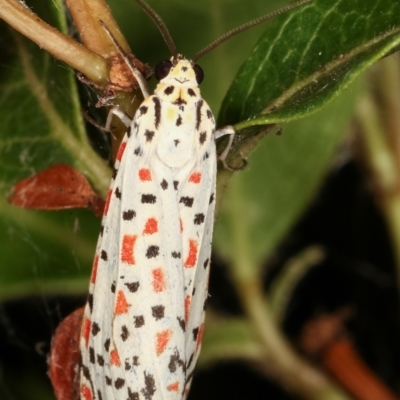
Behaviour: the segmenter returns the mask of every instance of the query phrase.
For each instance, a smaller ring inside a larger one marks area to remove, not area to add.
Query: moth
[[[178,53],[165,25],[157,14],[142,0],[137,0],[158,26],[172,53],[171,59],[160,62],[155,69],[155,75],[159,82],[153,94],[149,96],[145,81],[138,71],[127,61],[142,90],[145,99],[137,111],[132,121],[117,109],[112,110],[129,126],[116,157],[113,177],[108,194],[91,277],[80,342],[82,360],[80,374],[80,400],[174,400],[186,398],[193,376],[193,372],[200,350],[204,326],[205,306],[207,298],[216,189],[217,157],[215,139],[226,134],[233,138],[234,128],[229,126],[217,131],[214,116],[206,101],[202,99],[198,85],[203,81],[203,71],[196,63],[197,59],[229,37],[258,23],[310,1],[303,0],[242,26],[228,33],[189,60]],[[222,156],[223,162],[227,153],[227,149]]]

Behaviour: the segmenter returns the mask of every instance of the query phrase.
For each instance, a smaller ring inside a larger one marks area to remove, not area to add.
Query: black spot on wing
[[[141,390],[141,392],[146,400],[151,400],[153,396],[156,391],[155,381],[154,376],[145,372],[144,373],[145,388]]]
[[[93,347],[89,347],[89,359],[90,363],[95,364],[95,353]]]
[[[197,327],[193,329],[192,332],[193,336],[193,340],[196,341],[198,336],[199,330],[199,328]]]
[[[155,134],[155,132],[150,130],[146,129],[144,133],[147,142],[151,142]]]
[[[97,355],[97,362],[100,366],[104,366],[104,357],[102,355],[98,354]]]
[[[173,181],[174,189],[177,190],[178,189],[179,181]]]
[[[209,258],[207,258],[203,264],[204,269],[206,269],[208,267],[209,263]]]
[[[166,190],[168,187],[168,182],[164,179],[163,179],[160,185],[163,190]]]
[[[186,324],[184,319],[179,317],[177,317],[179,325],[181,328],[183,332],[185,332]]]
[[[146,252],[146,256],[148,259],[157,257],[159,254],[159,246],[158,246],[153,245],[149,246]]]
[[[210,205],[214,200],[214,194],[215,193],[211,194],[209,202]]]
[[[156,196],[151,194],[142,194],[141,201],[142,204],[155,204],[156,202]]]
[[[204,131],[200,133],[199,138],[199,142],[202,146],[204,143],[207,139],[207,133],[208,132]]]
[[[139,328],[143,326],[145,323],[144,316],[142,315],[138,316],[134,316],[133,319],[134,317],[134,322],[135,328]]]
[[[196,94],[194,90],[190,88],[187,90],[188,95],[192,97],[196,96]]]
[[[140,285],[140,284],[138,281],[136,282],[125,283],[125,285],[131,293],[135,293],[138,289]]]
[[[177,259],[181,258],[181,253],[179,252],[173,251],[171,254],[173,258]]]
[[[148,107],[144,105],[140,107],[139,110],[139,111],[141,115],[145,115],[147,113],[148,109]]]
[[[101,250],[101,259],[105,261],[106,261],[108,260],[108,256],[106,251],[105,250]]]
[[[180,126],[182,123],[182,119],[181,115],[178,115],[178,117],[176,121],[176,126]]]
[[[139,393],[137,392],[132,392],[130,388],[128,388],[128,399],[126,400],[139,400]]]
[[[105,376],[106,384],[106,385],[111,386],[112,382],[111,378],[107,376]]]
[[[175,139],[174,142],[176,148],[180,142],[180,140],[179,139]]]
[[[133,210],[126,210],[125,212],[124,210],[122,214],[123,220],[128,221],[132,220],[136,215],[136,212]]]
[[[150,309],[152,310],[152,315],[156,320],[160,320],[160,319],[164,318],[165,307],[162,305],[156,305],[158,306],[154,306]]]
[[[91,328],[91,332],[93,336],[95,336],[100,332],[100,328],[98,324],[99,323],[93,322]]]
[[[208,118],[211,119],[213,118],[213,115],[210,109],[207,109],[206,113]]]
[[[114,293],[116,292],[116,283],[114,280],[111,285],[111,292]]]
[[[123,325],[121,329],[121,335],[120,335],[122,340],[125,341],[127,340],[129,336],[129,332],[127,326],[125,325]]]
[[[115,190],[115,196],[119,199],[121,199],[122,194],[118,186]]]
[[[91,313],[93,310],[93,294],[89,294],[88,296],[88,300],[87,300]]]
[[[203,157],[203,161],[209,158],[209,153],[207,152],[205,152]]]
[[[121,378],[117,378],[114,383],[115,388],[117,389],[121,389],[125,384],[125,380]]]
[[[199,214],[195,214],[194,220],[194,224],[197,225],[199,225],[203,223],[205,219],[205,217],[203,213],[197,213]]]
[[[134,150],[134,154],[137,156],[141,156],[142,155],[142,151],[140,146],[139,146]]]
[[[128,128],[126,133],[127,137],[130,137],[131,135],[131,124]]]
[[[181,196],[179,203],[182,203],[187,207],[191,208],[193,204],[194,200],[194,198],[186,196],[182,197]]]
[[[107,353],[109,352],[110,344],[110,339],[108,338],[104,343],[104,347]]]

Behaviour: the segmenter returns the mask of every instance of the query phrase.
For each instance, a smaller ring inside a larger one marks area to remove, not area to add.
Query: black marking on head
[[[160,319],[164,318],[165,307],[162,305],[156,305],[158,306],[154,306],[150,309],[152,310],[152,315],[156,320],[160,320]]]
[[[104,358],[101,354],[97,354],[97,362],[100,366],[104,366]]]
[[[199,214],[195,214],[194,220],[194,224],[197,225],[199,225],[203,223],[205,219],[205,217],[203,213],[197,213]]]
[[[211,194],[209,202],[210,205],[214,200],[214,194],[215,193]]]
[[[207,109],[206,114],[209,119],[213,119],[213,115],[210,109]]]
[[[142,204],[152,204],[156,203],[156,196],[152,194],[142,194],[141,201]]]
[[[165,88],[164,91],[165,94],[168,95],[172,94],[174,91],[174,86],[169,86]]]
[[[105,261],[106,261],[108,260],[108,256],[106,251],[105,250],[101,250],[101,259]]]
[[[197,327],[193,329],[192,332],[193,336],[193,340],[196,341],[198,336],[199,330],[199,328]]]
[[[155,107],[155,119],[154,123],[156,128],[158,130],[161,117],[161,106],[160,99],[157,97],[152,97],[153,102]]]
[[[188,95],[192,97],[196,96],[196,94],[194,90],[190,88],[187,90]]]
[[[198,101],[196,105],[196,125],[195,129],[197,130],[199,129],[202,117],[201,112],[202,107],[204,103],[204,102],[202,99]]]
[[[180,126],[182,123],[182,119],[181,115],[178,115],[178,117],[176,121],[176,126]]]
[[[179,139],[175,139],[174,142],[176,148],[180,142],[180,140]]]
[[[209,258],[207,258],[204,262],[203,265],[205,270],[208,266],[209,264]]]
[[[125,212],[124,210],[122,214],[123,220],[128,221],[132,220],[135,216],[136,218],[136,212],[133,210],[126,210]]]
[[[203,161],[209,158],[209,153],[207,152],[205,152],[203,157]]]
[[[185,105],[188,103],[185,100],[180,97],[179,97],[171,104],[178,105]]]
[[[179,203],[182,203],[187,207],[191,208],[193,204],[194,200],[194,198],[193,197],[183,196],[185,197],[181,197]]]
[[[159,254],[159,246],[158,246],[153,245],[149,246],[146,252],[146,256],[148,259],[157,257]]]
[[[128,399],[126,400],[139,400],[139,393],[137,392],[132,392],[130,388],[128,386]]]
[[[145,388],[141,390],[141,392],[146,400],[151,400],[153,396],[156,391],[155,380],[153,376],[153,375],[145,373],[144,371],[144,376]]]
[[[104,343],[104,347],[107,353],[108,352],[109,352],[110,343],[110,339],[108,338]]]
[[[155,134],[155,132],[150,130],[146,129],[144,133],[147,142],[151,142]]]
[[[117,378],[114,383],[115,388],[117,389],[121,389],[125,384],[125,380],[121,378]]]
[[[148,107],[144,105],[140,107],[139,110],[139,111],[141,115],[145,115],[147,113],[148,109]]]
[[[126,134],[128,138],[131,136],[131,125],[130,125],[127,130]]]
[[[142,154],[141,147],[139,146],[134,150],[134,154],[137,156],[141,156]]]
[[[97,322],[93,322],[91,326],[91,332],[93,336],[95,336],[100,332],[100,328]]]
[[[186,72],[188,68],[186,66],[182,66],[181,69],[181,71]]]
[[[168,187],[168,182],[164,179],[163,179],[160,185],[163,190],[166,190]]]
[[[127,327],[125,326],[127,325],[123,325],[121,329],[121,335],[120,335],[122,340],[125,341],[128,339],[129,335],[130,335]]]
[[[177,190],[178,189],[179,181],[173,181],[174,189]]]
[[[106,385],[111,386],[112,382],[111,378],[107,376],[105,376],[106,384]]]
[[[202,146],[204,143],[207,139],[207,133],[208,132],[204,131],[200,133],[199,138],[199,142]]]
[[[143,326],[145,323],[144,316],[142,315],[138,315],[140,316],[134,316],[133,319],[134,317],[134,322],[135,328],[139,328]]]
[[[136,282],[125,283],[125,285],[131,293],[135,293],[138,289],[140,285],[140,284],[138,281]]]
[[[118,186],[115,190],[115,196],[119,199],[121,199],[122,194]]]
[[[95,353],[93,347],[89,347],[89,359],[90,363],[94,364],[95,362]]]
[[[170,254],[172,254],[172,257],[177,259],[181,258],[181,253],[179,252],[174,251]]]
[[[177,317],[178,322],[180,327],[181,327],[182,331],[185,332],[186,326],[186,324],[184,318]]]
[[[114,293],[115,293],[116,289],[116,283],[114,280],[111,285],[111,292]]]
[[[184,105],[180,105],[179,108],[180,111],[184,111],[185,108]]]
[[[93,309],[93,294],[89,294],[88,296],[88,300],[87,301],[89,305],[90,310],[92,313]]]

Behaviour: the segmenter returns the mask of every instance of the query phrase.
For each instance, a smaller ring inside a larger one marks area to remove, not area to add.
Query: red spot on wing
[[[124,262],[128,263],[130,265],[134,265],[135,263],[134,252],[134,248],[137,237],[137,235],[124,235],[123,238],[121,253],[121,261]]]
[[[86,347],[88,346],[89,337],[90,335],[91,323],[90,319],[86,318],[85,317],[82,328],[82,335],[84,339]]]
[[[82,385],[81,388],[81,397],[82,395],[85,400],[93,400],[93,396],[90,388],[85,385]]]
[[[124,314],[128,312],[128,303],[126,299],[125,295],[122,290],[119,290],[117,294],[117,298],[115,306],[115,314],[117,315]]]
[[[149,218],[146,222],[143,234],[151,235],[157,232],[158,232],[158,223],[156,219],[154,218]]]
[[[189,315],[191,302],[191,295],[190,297],[189,295],[185,297],[185,302],[184,306],[185,310],[185,322],[188,322]]]
[[[154,269],[152,272],[153,280],[152,284],[153,286],[153,290],[156,292],[160,292],[164,291],[166,286],[164,270],[161,268],[157,268],[159,269]]]
[[[115,349],[111,351],[110,356],[110,361],[111,365],[120,366],[121,364],[121,363],[118,352]]]
[[[107,197],[104,209],[104,215],[107,215],[108,211],[111,198],[112,194],[112,191],[113,190],[109,189],[107,195]]]
[[[190,175],[189,180],[189,182],[196,184],[199,184],[201,180],[202,174],[199,172],[194,172]]]
[[[163,352],[167,346],[171,338],[172,334],[172,330],[168,329],[157,333],[156,338],[156,352],[158,356],[163,353]]]
[[[199,328],[199,330],[197,338],[196,351],[198,351],[201,345],[203,336],[204,328],[204,324],[202,324]]]
[[[95,283],[97,274],[98,263],[99,261],[99,257],[97,254],[94,259],[92,270],[90,281],[91,283]]]
[[[152,180],[151,176],[151,172],[150,170],[146,168],[143,168],[139,170],[139,179],[142,181],[150,181]]]
[[[179,381],[175,382],[167,386],[167,390],[169,391],[173,391],[178,392],[179,390],[179,382],[177,382]]]
[[[193,267],[196,265],[197,261],[197,255],[198,245],[197,241],[190,239],[189,240],[189,253],[187,257],[184,265],[189,268]]]
[[[116,156],[116,160],[119,161],[121,160],[126,147],[127,142],[122,142],[119,148]]]

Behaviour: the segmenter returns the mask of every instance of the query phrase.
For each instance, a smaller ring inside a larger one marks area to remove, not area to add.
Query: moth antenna
[[[158,14],[143,0],[136,0],[143,9],[150,17],[154,22],[160,31],[162,36],[170,51],[175,60],[178,55],[177,49],[170,33],[164,22]]]
[[[112,42],[118,51],[120,53],[131,72],[134,77],[135,77],[145,99],[149,96],[149,93],[146,81],[143,76],[132,63],[132,62],[129,58],[112,33],[105,23],[100,19],[100,23]]]
[[[196,54],[192,59],[193,62],[195,62],[201,57],[228,39],[237,34],[241,32],[284,13],[285,13],[304,4],[311,2],[313,0],[301,0],[281,8],[275,11],[253,20],[242,25],[229,31],[204,48]]]

